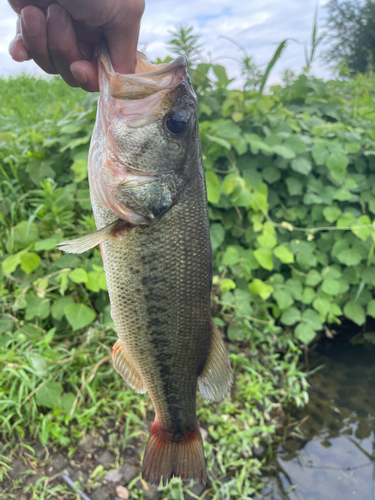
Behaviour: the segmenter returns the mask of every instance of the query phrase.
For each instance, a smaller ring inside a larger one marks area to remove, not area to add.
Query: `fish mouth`
[[[190,82],[187,69],[187,59],[183,56],[169,63],[163,64],[151,64],[143,53],[138,52],[136,73],[124,75],[117,72],[113,68],[105,41],[102,41],[97,54],[98,58],[100,96],[98,107],[97,124],[93,139],[90,155],[90,171],[89,176],[91,193],[103,206],[131,225],[151,224],[172,206],[178,188],[177,181],[170,180],[174,177],[174,170],[168,163],[163,171],[155,172],[149,163],[144,166],[128,160],[124,153],[137,129],[146,128],[160,119],[160,127],[164,126],[164,117],[184,93],[194,100],[195,95]],[[138,136],[149,132],[140,132]]]
[[[109,83],[109,94],[112,98],[124,100],[136,100],[146,98],[158,92],[166,93],[173,90],[184,80],[188,78],[187,68],[188,66],[186,56],[181,56],[169,63],[156,64],[150,63],[145,55],[138,51],[137,54],[137,62],[135,74],[120,74],[114,70],[109,55],[106,43],[102,40],[99,50],[99,64]]]

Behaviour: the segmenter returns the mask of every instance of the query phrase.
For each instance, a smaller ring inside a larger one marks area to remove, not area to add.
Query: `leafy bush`
[[[61,82],[53,79],[48,85],[56,88],[45,95],[36,93],[27,110],[30,120],[25,118],[21,108],[15,114],[5,107],[3,113],[11,119],[2,120],[0,134],[0,217],[1,237],[0,258],[1,262],[0,293],[2,312],[0,327],[0,432],[11,448],[16,440],[38,439],[44,444],[68,447],[71,455],[76,448],[78,439],[91,428],[107,428],[109,419],[114,420],[123,438],[111,444],[118,457],[130,437],[147,438],[145,419],[152,408],[148,397],[136,393],[126,386],[111,365],[111,352],[117,336],[110,315],[106,282],[99,249],[80,256],[64,254],[56,249],[56,242],[95,231],[87,178],[87,153],[96,110],[96,96],[91,96],[81,105],[83,93],[73,90],[64,103],[54,102]],[[277,424],[273,417],[289,401],[301,406],[307,401],[306,376],[297,368],[300,352],[289,332],[282,334],[281,327],[264,322],[261,329],[248,330],[246,343],[232,343],[229,348],[235,375],[234,398],[227,397],[220,405],[212,405],[198,397],[199,422],[208,428],[211,442],[205,444],[210,463],[220,474],[212,482],[216,498],[248,496],[258,489],[261,461],[251,456],[260,443],[272,445]],[[215,116],[220,114],[221,105],[231,93],[224,87],[229,81],[222,66],[214,67],[220,83],[212,85],[208,67],[199,67],[194,77],[198,91],[204,95],[201,100],[202,109],[216,106]],[[239,278],[228,271],[226,282],[221,280],[222,287],[238,283],[235,297],[242,297],[241,316],[233,305],[223,307],[220,301],[228,299],[216,288],[215,320],[222,325],[251,314],[247,291],[241,292]],[[216,256],[221,255],[234,242],[231,228],[225,234],[224,221],[213,218],[213,239]],[[203,129],[204,150],[217,147],[217,168],[221,169],[231,151],[219,144],[222,140],[232,151],[232,139],[222,138],[213,131],[213,141]],[[34,87],[39,81],[29,77],[29,86]],[[50,115],[50,104],[56,107],[56,115]],[[211,211],[221,212],[217,205],[211,205]],[[220,476],[230,476],[223,485]],[[21,84],[27,88],[27,77]],[[232,216],[231,208],[228,212],[229,221]]]
[[[242,340],[249,337],[252,325],[280,323],[286,330],[293,328],[295,338],[307,345],[324,325],[339,324],[344,316],[359,325],[365,324],[366,315],[375,316],[375,302],[372,295],[375,278],[374,254],[375,242],[373,215],[375,211],[375,161],[373,88],[375,77],[357,77],[353,82],[335,81],[325,82],[302,74],[289,87],[272,87],[272,93],[260,97],[255,93],[225,90],[228,80],[219,77],[219,89],[200,98],[201,130],[208,195],[215,268],[214,282],[217,286],[217,303],[226,311],[235,312],[235,322],[229,326],[228,337],[232,340]]]

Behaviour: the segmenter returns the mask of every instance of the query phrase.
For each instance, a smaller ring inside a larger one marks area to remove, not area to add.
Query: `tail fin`
[[[159,485],[162,477],[164,486],[171,477],[179,477],[184,480],[194,479],[203,483],[206,479],[206,468],[204,455],[202,438],[198,427],[192,431],[188,431],[182,438],[176,440],[171,433],[165,430],[160,423],[155,421],[151,429],[149,439],[144,456],[142,472],[142,478],[149,483]]]

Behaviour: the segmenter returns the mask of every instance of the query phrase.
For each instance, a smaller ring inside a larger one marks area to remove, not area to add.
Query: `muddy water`
[[[315,360],[325,367],[311,377],[310,404],[304,410],[295,412],[293,416],[299,420],[306,418],[287,440],[279,446],[272,465],[273,471],[263,480],[266,484],[263,490],[265,500],[375,500],[375,347],[366,348],[362,346],[343,345],[335,341]]]

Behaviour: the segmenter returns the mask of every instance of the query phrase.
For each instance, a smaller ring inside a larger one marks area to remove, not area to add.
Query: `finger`
[[[141,18],[143,14],[145,6],[144,0],[135,0],[129,2],[129,6],[119,18],[104,26],[104,31],[108,44],[109,52],[114,69],[121,73],[135,73],[137,48]]]
[[[70,65],[76,61],[82,60],[83,54],[79,52],[75,33],[73,27],[71,18],[64,8],[57,4],[52,4],[47,11],[47,28],[48,46],[52,59],[57,70],[67,84],[76,88],[77,84],[70,70]]]
[[[73,18],[73,27],[76,34],[77,39],[87,42],[93,45],[97,45],[100,39],[103,34],[103,29],[100,27],[92,27],[84,25],[82,22],[76,21]]]
[[[77,39],[77,48],[81,55],[81,59],[88,61],[92,60],[94,46],[88,43],[81,40]]]
[[[9,3],[13,10],[19,14],[21,13],[22,9],[30,5],[31,4],[44,10],[52,3],[53,3],[53,0],[8,0]]]
[[[12,59],[18,62],[23,62],[31,59],[28,53],[23,44],[21,35],[18,35],[10,42],[9,47],[9,54],[11,55]]]
[[[47,45],[47,34],[45,17],[41,10],[32,6],[24,8],[21,12],[21,28],[23,44],[31,58],[46,72],[50,74],[56,74],[57,71],[49,53]]]
[[[76,61],[70,65],[70,70],[73,76],[81,88],[89,92],[95,92],[99,91],[98,78],[97,70],[96,66],[92,63],[88,61]]]
[[[23,62],[30,59],[30,57],[26,49],[23,44],[20,25],[20,18],[18,17],[16,25],[16,34],[14,39],[10,42],[9,47],[9,53],[14,60],[18,62]]]

